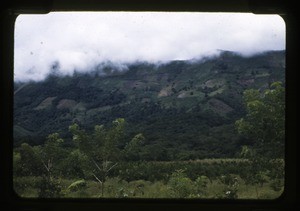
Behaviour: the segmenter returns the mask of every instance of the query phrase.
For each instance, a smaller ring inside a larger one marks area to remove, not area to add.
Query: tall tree
[[[244,92],[244,100],[246,108],[247,113],[245,117],[240,119],[241,120],[236,121],[236,125],[238,132],[253,141],[254,146],[257,153],[264,154],[264,156],[268,156],[270,158],[282,158],[284,155],[285,127],[285,88],[283,87],[281,82],[276,82],[270,85],[270,89],[266,89],[265,91],[261,92],[259,90],[255,90],[251,89]]]
[[[128,160],[136,161],[140,159],[141,147],[145,139],[142,133],[138,134],[126,145],[124,150],[125,156],[127,159]]]
[[[40,151],[40,157],[43,165],[47,172],[49,178],[51,178],[54,170],[58,163],[63,159],[65,155],[64,150],[61,146],[64,141],[59,135],[58,133],[55,133],[48,135],[47,139]]]
[[[66,150],[61,146],[64,141],[57,132],[52,134],[48,135],[46,141],[44,145],[40,147],[36,151],[40,159],[45,171],[40,186],[39,197],[43,198],[47,198],[60,197],[61,193],[61,187],[59,179],[62,170],[59,166],[60,161],[66,159]]]
[[[103,198],[104,192],[104,185],[106,180],[109,173],[118,163],[119,157],[121,153],[118,145],[123,136],[125,123],[125,119],[119,118],[112,122],[113,123],[111,128],[106,128],[102,125],[96,125],[92,134],[87,133],[85,130],[79,128],[78,124],[74,124],[69,127],[70,130],[73,135],[73,139],[79,150],[85,154],[88,158],[90,163],[89,168],[91,166],[90,173],[101,185],[101,194]]]
[[[252,147],[247,146],[243,146],[241,153],[241,157],[248,159],[251,163],[248,170],[240,175],[244,179],[246,184],[250,184],[255,186],[257,198],[259,198],[258,188],[263,186],[266,181],[271,180],[274,185],[276,190],[280,190],[283,186],[284,170],[284,162],[280,159],[284,157],[285,125],[285,89],[280,82],[276,82],[271,84],[270,88],[262,92],[258,90],[246,90],[244,93],[244,97],[247,113],[245,117],[237,121],[236,122],[236,126],[239,133],[247,137],[253,142]]]

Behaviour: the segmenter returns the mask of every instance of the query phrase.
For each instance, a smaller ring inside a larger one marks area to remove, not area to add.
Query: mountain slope
[[[218,57],[210,58],[200,61],[174,61],[164,64],[136,63],[129,64],[126,71],[115,71],[114,66],[107,66],[102,69],[92,71],[88,73],[76,73],[72,76],[66,76],[50,75],[46,80],[39,82],[16,83],[14,97],[14,131],[15,145],[24,141],[34,144],[43,143],[47,135],[53,132],[59,132],[66,140],[70,140],[68,129],[69,124],[76,122],[88,130],[97,124],[108,124],[118,117],[126,118],[127,124],[127,137],[142,132],[146,138],[144,158],[153,159],[186,159],[190,158],[234,156],[243,141],[237,136],[233,123],[245,113],[242,102],[242,93],[245,89],[254,88],[265,89],[274,81],[284,81],[285,73],[285,51],[267,52],[263,54],[247,58],[242,57],[232,52],[225,51]]]

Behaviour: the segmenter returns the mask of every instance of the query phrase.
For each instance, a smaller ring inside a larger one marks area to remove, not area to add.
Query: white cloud
[[[15,80],[40,80],[46,76],[53,62],[58,61],[60,65],[60,71],[70,75],[74,70],[81,71],[87,71],[103,61],[121,62],[133,62],[137,60],[156,61],[165,61],[177,59],[189,59],[216,54],[218,49],[237,51],[245,55],[249,55],[269,50],[285,50],[285,24],[279,15],[259,15],[235,13],[159,13],[150,12],[146,13],[138,12],[134,13],[122,12],[103,12],[101,13],[52,13],[45,15],[22,15],[17,18],[15,34]]]

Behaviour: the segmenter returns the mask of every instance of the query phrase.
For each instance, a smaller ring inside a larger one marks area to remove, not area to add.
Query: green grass
[[[68,179],[53,173],[52,181],[48,183],[46,178],[42,178],[42,176],[14,176],[13,180],[15,192],[21,197],[30,198],[37,198],[41,191],[41,187],[47,188],[51,187],[55,191],[59,190],[59,197],[66,198],[101,198],[99,197],[110,198],[172,198],[177,197],[181,190],[185,191],[183,197],[192,198],[202,198],[207,199],[226,198],[226,191],[231,190],[236,191],[236,197],[239,199],[275,199],[279,197],[283,191],[284,178],[280,179],[271,180],[272,176],[266,177],[263,185],[257,184],[253,185],[244,183],[245,176],[241,177],[251,163],[246,159],[233,158],[229,159],[219,158],[221,159],[207,159],[184,161],[163,161],[141,162],[129,162],[119,163],[117,167],[109,174],[104,184],[104,193],[102,197],[102,184],[92,179],[94,177]],[[234,186],[229,182],[227,184],[223,177],[234,179]],[[205,175],[205,185],[200,181]],[[174,178],[174,173],[181,172],[181,173]]]
[[[173,198],[174,196],[168,184],[161,181],[150,182],[150,181],[139,180],[127,182],[118,178],[109,178],[105,183],[104,198]],[[239,184],[237,194],[239,199],[275,199],[279,197],[283,190],[277,192],[271,189],[269,182],[265,183],[262,187],[250,185],[246,185],[242,179],[238,177]],[[61,179],[60,184],[62,189],[61,194],[61,198],[101,198],[101,184],[92,180],[86,181],[87,185],[85,187],[75,191],[68,191],[67,189],[70,184],[77,180],[73,180]],[[209,182],[204,190],[204,194],[199,195],[195,194],[191,194],[188,198],[197,198],[210,199],[223,198],[226,190],[226,186],[216,179]],[[24,189],[16,188],[16,192],[19,196],[27,198],[34,198],[38,197],[39,189],[32,183],[38,179],[31,177],[24,177],[20,178],[19,177],[17,182],[22,182],[25,187]]]

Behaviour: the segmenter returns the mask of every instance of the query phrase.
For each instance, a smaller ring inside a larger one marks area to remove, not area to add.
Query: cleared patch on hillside
[[[87,115],[94,116],[92,115],[96,115],[100,112],[106,111],[111,109],[113,107],[111,106],[101,106],[103,107],[94,108],[87,111]]]
[[[38,106],[33,109],[35,110],[40,110],[45,109],[51,106],[53,101],[56,97],[49,97],[47,98],[41,102]]]
[[[67,99],[64,99],[60,100],[57,106],[57,109],[72,109],[75,105],[76,107],[77,102],[74,100]]]
[[[225,81],[224,79],[209,79],[211,80],[207,80],[202,86],[203,89],[205,87],[210,88],[219,87],[223,85],[224,85]]]
[[[166,88],[161,89],[159,93],[158,92],[158,97],[167,97],[171,95],[172,93],[172,91],[170,87],[166,87]]]
[[[214,91],[209,93],[208,96],[212,97],[218,94],[222,94],[223,93],[225,89],[222,87]]]
[[[188,90],[190,91],[181,91],[177,96],[178,99],[181,99],[189,97],[189,98],[194,97],[199,98],[203,98],[204,96],[205,95],[201,92],[193,90]]]
[[[79,103],[75,105],[72,109],[72,112],[85,112],[86,110],[85,104],[81,102],[79,102]]]
[[[255,81],[256,80],[252,78],[250,79],[241,79],[237,81],[240,85],[244,85],[248,86],[254,83]]]
[[[148,81],[134,80],[127,80],[129,81],[122,82],[123,91],[124,90],[143,90],[147,87]]]
[[[178,98],[184,98],[188,96],[188,92],[184,91],[185,92],[181,92],[177,97]]]
[[[228,105],[222,101],[217,99],[210,99],[208,102],[208,103],[212,109],[216,112],[221,114],[225,114],[230,112],[233,111],[233,108]]]

